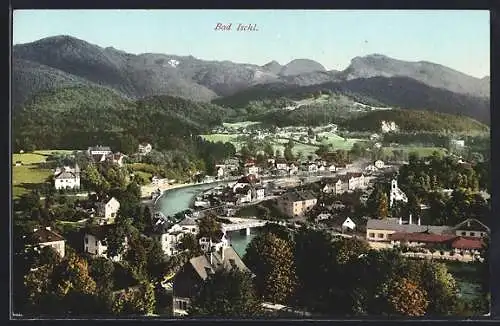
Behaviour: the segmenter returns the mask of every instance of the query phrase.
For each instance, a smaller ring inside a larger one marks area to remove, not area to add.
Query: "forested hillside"
[[[43,92],[34,97],[22,108],[13,113],[13,142],[14,150],[25,149],[23,150],[52,148],[81,149],[98,143],[111,145],[123,142],[151,141],[156,146],[167,148],[180,148],[179,139],[202,133],[211,127],[221,124],[224,117],[229,117],[233,111],[206,103],[197,103],[182,99],[165,96],[152,97],[136,101],[125,100],[111,91],[100,88],[88,87],[72,87]]]
[[[436,132],[447,131],[461,132],[472,131],[478,131],[489,132],[489,126],[465,116],[447,114],[420,110],[402,110],[397,109],[393,110],[385,110],[373,111],[345,121],[340,125],[348,130],[363,131],[380,131],[382,121],[394,121],[401,131],[415,132],[424,131]]]
[[[299,100],[313,96],[320,93],[327,94],[343,94],[358,102],[371,106],[394,107],[406,109],[426,110],[445,113],[465,115],[485,123],[490,123],[490,114],[489,99],[456,93],[441,89],[431,87],[412,79],[403,77],[375,77],[364,79],[357,79],[340,82],[333,82],[317,85],[301,87],[294,87],[278,84],[258,85],[227,97],[214,100],[213,103],[234,108],[244,108],[253,100],[286,98],[292,100]]]

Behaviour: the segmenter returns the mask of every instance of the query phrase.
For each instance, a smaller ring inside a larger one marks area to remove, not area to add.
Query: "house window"
[[[474,237],[475,236],[475,232],[470,232],[470,236]]]
[[[373,233],[369,233],[369,237],[372,238],[376,237],[375,236],[375,234]]]
[[[378,236],[378,238],[382,238],[380,239],[384,238],[384,234],[383,233],[379,233]]]
[[[462,237],[463,236],[466,236],[466,232],[461,232]]]
[[[482,233],[481,231],[480,236],[483,237],[484,235],[483,231]]]
[[[186,301],[178,300],[177,299],[177,303],[176,305],[179,310],[187,310],[188,306],[187,308],[187,303]]]
[[[95,242],[95,246],[98,246],[98,241],[96,240]]]

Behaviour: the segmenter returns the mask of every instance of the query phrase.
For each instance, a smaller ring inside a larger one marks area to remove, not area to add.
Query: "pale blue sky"
[[[284,65],[293,59],[306,58],[318,61],[328,69],[345,70],[353,57],[376,53],[384,54],[397,59],[412,61],[429,61],[441,64],[477,77],[489,76],[490,66],[489,11],[428,11],[292,10],[23,10],[14,12],[13,25],[13,44],[32,42],[41,38],[62,34],[73,36],[104,47],[109,46],[135,54],[149,52],[182,55],[189,55],[208,60],[226,60],[263,65],[273,59]],[[234,30],[239,23],[257,24],[258,32],[238,32]],[[231,32],[213,31],[217,23],[234,24]]]

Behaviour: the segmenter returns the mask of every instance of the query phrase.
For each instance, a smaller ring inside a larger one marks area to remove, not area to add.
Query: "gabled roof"
[[[58,241],[65,241],[64,237],[53,231],[45,228],[40,228],[35,231],[31,236],[33,240],[37,243],[44,243]]]
[[[292,202],[303,201],[307,200],[316,199],[316,196],[309,191],[292,191],[294,192],[289,192],[284,194],[282,197],[283,200],[291,201]]]
[[[204,280],[208,277],[209,273],[213,273],[219,269],[232,270],[233,268],[237,268],[242,271],[250,272],[250,271],[232,247],[223,248],[224,252],[224,258],[223,260],[220,251],[214,252],[212,254],[212,265],[210,262],[210,254],[203,255],[190,259],[189,262],[192,266],[196,273]]]
[[[108,225],[98,225],[89,227],[85,229],[84,233],[87,234],[93,235],[95,237],[100,240],[104,240],[112,229],[114,228],[114,225],[110,224],[106,224]]]
[[[237,183],[247,183],[251,184],[252,183],[256,183],[258,181],[255,175],[251,174],[247,174],[249,175],[242,177],[239,179],[238,179]]]
[[[64,171],[60,173],[54,178],[57,179],[75,179],[76,177],[76,175],[74,173],[66,171]]]
[[[387,218],[385,219],[369,219],[367,222],[367,229],[378,230],[382,230],[400,232],[409,233],[428,232],[436,234],[440,234],[449,233],[452,229],[451,227],[445,226],[420,225],[414,224],[404,224],[400,225],[398,222],[399,218]]]
[[[111,148],[108,146],[96,146],[92,147],[89,147],[88,151],[111,151]]]
[[[193,226],[197,225],[196,218],[186,217],[178,223],[178,225],[183,226]]]
[[[490,228],[483,223],[476,219],[472,218],[470,218],[460,223],[456,226],[455,227],[456,230],[473,231],[486,232],[490,232]]]

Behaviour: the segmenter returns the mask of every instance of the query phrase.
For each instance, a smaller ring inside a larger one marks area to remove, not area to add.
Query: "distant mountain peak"
[[[446,89],[453,92],[483,97],[489,96],[489,89],[483,80],[465,74],[440,64],[424,61],[405,61],[393,58],[380,54],[372,54],[361,57],[357,57],[353,58],[348,68],[342,73],[344,78],[347,80],[377,77],[407,77],[421,82],[429,86],[439,88]]]
[[[274,74],[279,74],[280,70],[281,72],[282,66],[276,61],[274,60],[262,66],[262,68]]]
[[[294,59],[283,67],[280,72],[280,75],[285,76],[292,76],[301,74],[305,74],[319,71],[322,72],[326,71],[325,67],[319,63],[313,60],[309,59]]]

